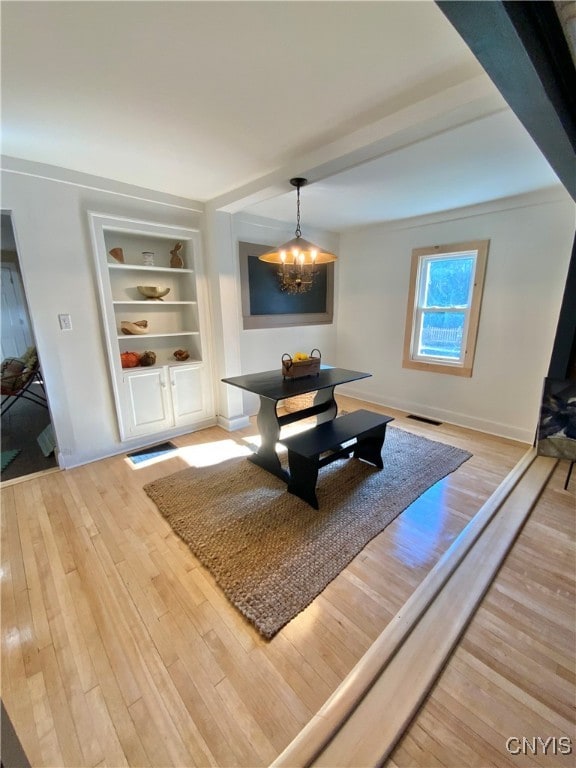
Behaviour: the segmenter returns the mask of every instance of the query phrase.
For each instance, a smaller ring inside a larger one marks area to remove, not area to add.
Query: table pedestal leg
[[[334,395],[334,386],[318,390],[318,391],[314,399],[314,406],[322,405],[326,408],[322,412],[317,414],[317,423],[322,423],[336,418],[337,412],[337,404]]]
[[[252,462],[275,475],[287,483],[289,478],[289,473],[282,468],[276,449],[276,445],[280,435],[280,426],[276,409],[276,402],[267,398],[260,397],[260,409],[257,416],[257,423],[261,439],[261,443],[256,453],[249,457]]]

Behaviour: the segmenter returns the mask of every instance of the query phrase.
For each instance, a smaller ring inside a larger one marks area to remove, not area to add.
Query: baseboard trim
[[[294,766],[379,766],[393,749],[436,680],[508,553],[556,465],[558,460],[537,456],[533,447],[525,455],[461,533],[367,652],[311,721],[273,763],[271,768]]]
[[[434,420],[500,437],[514,440],[530,445],[534,443],[535,430],[528,429],[509,424],[495,422],[490,420],[477,418],[469,415],[420,403],[393,398],[384,398],[375,396],[370,393],[351,386],[343,386],[338,388],[338,393],[356,399],[375,404],[384,408],[388,407],[408,413],[416,413]]]
[[[232,418],[230,419],[219,415],[217,418],[217,425],[230,432],[245,428],[250,426],[250,420],[248,416],[243,416]]]
[[[98,461],[138,450],[160,442],[170,441],[182,436],[206,429],[217,424],[216,417],[211,416],[194,424],[163,432],[159,432],[127,439],[118,444],[114,450],[89,456],[83,456],[80,461],[76,453],[73,458],[67,453],[59,451],[58,458],[60,469],[67,470],[83,466]]]

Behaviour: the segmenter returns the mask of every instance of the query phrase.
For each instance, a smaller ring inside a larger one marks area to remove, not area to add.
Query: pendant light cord
[[[300,186],[298,186],[297,189],[297,224],[295,232],[296,236],[297,237],[301,237],[300,218]]]

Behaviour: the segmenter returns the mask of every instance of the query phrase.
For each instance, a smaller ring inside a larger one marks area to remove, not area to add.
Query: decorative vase
[[[144,266],[154,266],[154,258],[155,254],[152,252],[144,251],[146,252],[142,252],[143,262]]]

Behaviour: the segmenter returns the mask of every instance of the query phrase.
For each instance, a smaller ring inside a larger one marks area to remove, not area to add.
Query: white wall
[[[206,266],[212,281],[212,309],[217,378],[279,367],[282,353],[319,348],[326,362],[373,373],[373,377],[341,390],[379,403],[531,442],[537,418],[541,389],[552,347],[574,231],[574,204],[562,190],[551,199],[540,196],[479,208],[456,215],[368,228],[341,236],[312,230],[304,234],[340,255],[335,271],[335,324],[243,331],[237,242],[243,241],[274,245],[293,236],[293,226],[234,214],[213,215],[211,253]],[[2,208],[11,212],[27,298],[61,454],[60,466],[70,467],[125,450],[119,439],[101,321],[87,211],[92,211],[178,226],[202,228],[204,208],[201,204],[33,163],[3,157]],[[401,361],[411,250],[416,246],[486,238],[491,241],[474,376],[468,379],[401,369]],[[218,411],[231,424],[257,409],[256,399],[221,384]],[[58,325],[58,313],[70,313],[74,330],[63,333]]]
[[[338,322],[338,365],[371,372],[373,377],[340,390],[383,405],[531,443],[537,423],[542,386],[550,358],[574,235],[575,205],[562,189],[553,192],[494,203],[448,215],[371,227],[341,235],[340,284]],[[416,247],[465,241],[489,238],[490,246],[473,376],[469,378],[402,369],[402,352],[412,249]]]
[[[211,284],[213,345],[215,353],[215,388],[219,421],[230,429],[245,424],[244,414],[256,412],[258,403],[218,381],[225,376],[274,367],[279,369],[282,352],[319,347],[328,362],[334,360],[336,352],[335,325],[243,332],[238,252],[238,240],[274,245],[292,236],[292,226],[274,223],[256,224],[251,220],[211,212],[206,223],[203,204],[61,169],[4,157],[2,161],[2,209],[11,213],[26,294],[50,404],[51,417],[58,441],[60,467],[71,467],[126,450],[119,437],[111,383],[108,370],[88,216],[88,211],[178,226],[201,228],[211,253],[205,252],[206,268]],[[336,250],[338,237],[312,231],[311,235],[328,248]],[[58,314],[71,314],[73,331],[60,331]],[[133,448],[151,441],[143,439],[129,442]]]
[[[119,439],[98,300],[94,262],[87,212],[92,211],[186,227],[200,227],[202,205],[114,182],[3,157],[2,192],[2,209],[11,212],[22,273],[36,341],[46,385],[52,421],[58,439],[60,465],[66,467],[81,464],[123,450]],[[72,331],[60,331],[58,313],[70,313],[73,327]]]
[[[323,363],[335,364],[337,355],[338,273],[338,261],[335,265],[335,286],[334,323],[267,329],[255,329],[243,330],[239,264],[238,257],[238,241],[266,245],[275,246],[294,237],[294,224],[285,224],[262,218],[236,214],[233,218],[233,235],[235,243],[236,268],[237,272],[237,300],[238,326],[240,330],[240,357],[242,370],[236,373],[248,373],[266,370],[281,369],[281,357],[284,352],[292,354],[298,351],[310,352],[314,347],[321,351]],[[329,250],[338,254],[339,248],[339,236],[333,233],[309,228],[304,231],[303,236]],[[244,408],[247,413],[252,414],[256,413],[259,405],[258,398],[248,393],[244,393]]]

